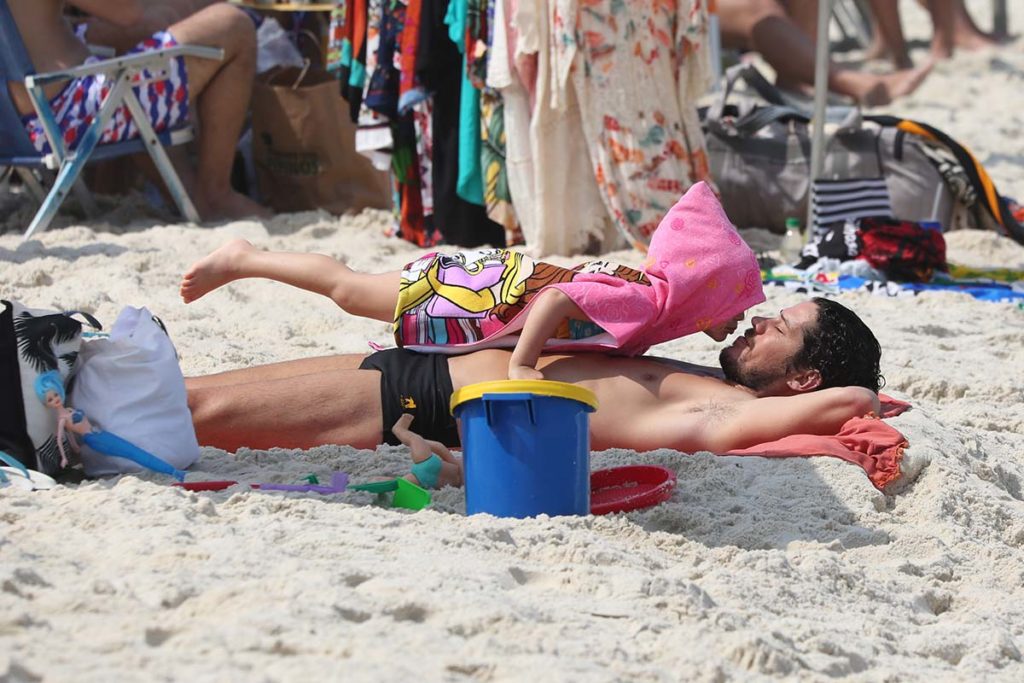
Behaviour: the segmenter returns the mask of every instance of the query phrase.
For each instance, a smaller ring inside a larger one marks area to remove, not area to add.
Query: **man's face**
[[[731,345],[721,352],[719,360],[727,379],[757,391],[776,387],[782,389],[782,385],[793,370],[792,361],[803,346],[804,330],[817,323],[818,307],[812,300],[781,310],[778,317],[768,318],[756,316],[751,318],[751,327]]]

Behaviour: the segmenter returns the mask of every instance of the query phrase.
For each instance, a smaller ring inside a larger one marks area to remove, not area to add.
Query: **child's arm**
[[[540,293],[526,314],[527,318],[509,362],[509,379],[543,379],[543,375],[535,367],[545,342],[556,332],[560,324],[567,318],[589,321],[589,317],[583,313],[571,298],[558,289],[550,288]]]

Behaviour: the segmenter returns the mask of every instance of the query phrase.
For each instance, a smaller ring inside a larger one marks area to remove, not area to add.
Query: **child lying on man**
[[[459,354],[492,347],[513,347],[508,376],[512,379],[542,379],[535,366],[542,351],[607,351],[630,356],[643,354],[650,346],[701,331],[720,342],[733,332],[747,309],[765,300],[756,257],[731,224],[712,190],[703,181],[693,186],[667,214],[654,232],[643,271],[595,260],[570,269],[538,261],[507,249],[465,251],[449,255],[431,253],[407,265],[403,271],[377,274],[360,273],[325,255],[260,251],[244,240],[231,241],[192,266],[181,282],[181,296],[187,304],[225,284],[243,278],[264,277],[327,296],[349,313],[393,323],[397,345],[414,351]]]

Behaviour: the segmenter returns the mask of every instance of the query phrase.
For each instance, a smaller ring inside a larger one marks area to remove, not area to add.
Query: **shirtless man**
[[[224,61],[185,57],[174,60],[170,79],[150,86],[140,94],[144,108],[158,112],[159,120],[153,121],[155,129],[175,124],[190,114],[198,124],[198,171],[182,173],[182,180],[203,219],[272,215],[268,210],[231,188],[230,177],[235,148],[248,108],[256,60],[255,26],[245,13],[226,3],[216,3],[153,35],[150,48],[187,43],[224,49]],[[8,0],[9,6],[37,73],[68,68],[86,62],[91,53],[62,14],[66,3],[93,16],[119,26],[134,26],[143,18],[144,5],[138,0],[51,0]],[[67,143],[72,147],[97,108],[102,83],[91,76],[68,83],[54,83],[45,90],[52,101],[64,93],[64,103],[56,103],[55,110]],[[37,149],[44,151],[49,147],[23,84],[19,82],[8,82],[11,96]],[[105,130],[105,135],[119,126],[115,116]],[[159,106],[147,106],[148,98],[159,99]],[[178,101],[176,90],[187,88]]]
[[[724,379],[711,369],[693,366],[683,369],[669,361],[588,354],[543,356],[538,366],[547,379],[573,383],[595,392],[600,408],[590,417],[591,447],[598,450],[616,447],[643,451],[666,447],[685,452],[727,452],[795,434],[835,434],[848,419],[878,411],[880,346],[870,330],[852,311],[833,301],[817,298],[782,310],[776,318],[752,317],[752,327],[720,353]],[[418,434],[455,447],[459,438],[448,404],[453,391],[473,383],[507,378],[508,350],[486,350],[462,356],[429,355],[394,349],[366,356],[349,355],[298,360],[185,380],[199,443],[232,451],[241,448],[308,448],[325,444],[344,444],[371,449],[383,442],[399,444],[388,429],[403,412],[414,413]]]

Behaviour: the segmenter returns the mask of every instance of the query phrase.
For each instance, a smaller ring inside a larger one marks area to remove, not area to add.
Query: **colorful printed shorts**
[[[50,105],[63,135],[66,148],[72,150],[76,147],[100,108],[112,85],[104,75],[98,74],[72,80],[51,100]],[[184,58],[179,56],[169,60],[165,79],[133,87],[143,109],[148,113],[153,129],[157,132],[176,127],[188,118],[189,104],[187,75]],[[126,104],[116,109],[103,130],[100,144],[112,143],[138,137],[138,131]],[[50,146],[39,118],[34,113],[21,117],[34,147],[42,153],[50,153]],[[160,31],[132,48],[127,54],[145,52],[179,45],[176,40],[168,31]],[[145,80],[153,77],[153,72],[144,69],[133,81]],[[84,64],[90,64],[101,60],[91,55]]]

